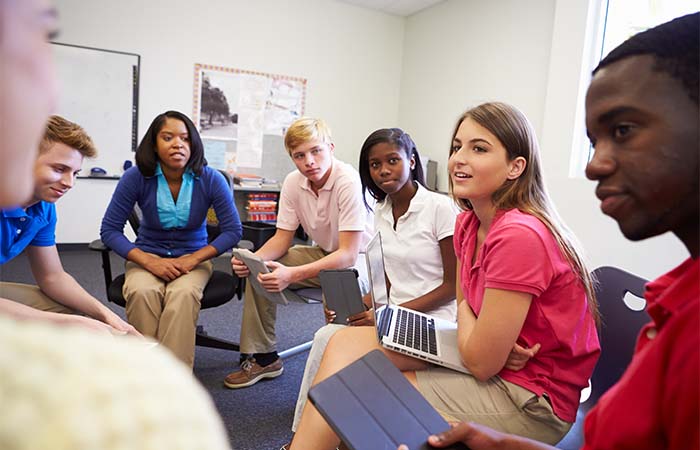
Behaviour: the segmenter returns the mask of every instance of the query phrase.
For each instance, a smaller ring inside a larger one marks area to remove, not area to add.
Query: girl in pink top
[[[554,444],[564,436],[575,419],[580,392],[586,386],[600,352],[596,323],[598,314],[591,280],[574,238],[558,217],[544,187],[535,132],[526,117],[514,107],[500,103],[486,103],[469,110],[456,123],[448,165],[451,195],[464,211],[458,216],[454,238],[457,266],[458,338],[463,364],[471,373],[467,374],[428,365],[416,359],[383,350],[440,413],[448,419],[480,423],[499,430]],[[374,330],[366,327],[349,327],[338,332],[329,343],[315,381],[321,381],[378,346]],[[339,442],[314,408],[307,404],[291,448],[319,449],[333,447]]]

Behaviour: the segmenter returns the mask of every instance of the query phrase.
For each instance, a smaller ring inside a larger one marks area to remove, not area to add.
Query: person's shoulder
[[[421,193],[427,201],[441,208],[448,207],[453,210],[455,214],[459,211],[453,199],[447,194],[438,192],[432,191],[420,185],[419,189],[419,193]]]
[[[301,189],[301,185],[304,181],[305,178],[302,173],[295,169],[291,172],[286,175],[282,184],[281,191],[288,195],[298,189]]]
[[[199,176],[194,179],[199,178],[206,182],[211,182],[213,181],[226,183],[226,177],[217,169],[212,168],[207,165],[202,167],[202,171]]]
[[[36,217],[40,216],[47,218],[51,218],[56,216],[56,207],[55,203],[48,202],[44,201],[39,201],[39,202],[31,206],[28,210],[29,215]]]
[[[549,235],[551,234],[543,222],[535,216],[521,211],[515,208],[502,212],[500,219],[496,221],[492,227],[496,230],[519,229],[528,229],[540,235]]]
[[[455,225],[455,234],[459,231],[465,230],[471,224],[475,221],[479,221],[476,215],[472,210],[466,210],[457,214]]]
[[[121,176],[120,181],[123,182],[130,182],[128,183],[138,182],[138,183],[142,182],[145,178],[140,171],[137,166],[134,165],[126,170]]]
[[[294,170],[288,173],[285,177],[282,185],[286,185],[292,183],[298,184],[305,177],[299,170],[295,169]]]
[[[360,180],[359,172],[351,165],[345,162],[335,159],[334,162],[334,168],[332,169],[336,171],[336,181],[345,184],[357,183],[361,181]]]

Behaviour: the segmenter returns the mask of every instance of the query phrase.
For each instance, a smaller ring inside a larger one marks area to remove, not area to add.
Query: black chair
[[[644,287],[648,280],[614,267],[604,266],[594,270],[592,274],[597,281],[595,290],[599,306],[601,321],[600,334],[601,354],[590,381],[590,396],[579,407],[575,424],[558,446],[563,449],[580,448],[583,443],[583,418],[603,394],[619,380],[632,358],[639,330],[651,320],[644,308],[631,309],[624,300],[627,293],[631,293],[643,301]]]
[[[201,302],[201,309],[213,308],[224,304],[236,297],[242,299],[244,288],[244,280],[238,278],[235,274],[214,270],[210,279],[204,290]],[[125,308],[126,302],[122,294],[122,289],[125,278],[124,273],[114,278],[112,273],[110,255],[111,251],[99,238],[88,245],[90,249],[101,253],[107,300]],[[239,352],[239,344],[234,342],[208,335],[202,325],[197,325],[196,332],[196,345]],[[128,221],[133,230],[137,235],[141,219],[141,213],[137,205],[130,215]],[[218,233],[218,224],[207,224],[210,242]],[[242,240],[237,246],[252,249],[252,243]],[[224,176],[233,189],[233,183],[231,177],[226,172],[220,171]]]
[[[591,388],[592,392],[589,401],[594,404],[611,386],[617,382],[631,361],[634,351],[638,334],[643,325],[649,322],[650,318],[644,308],[633,310],[623,301],[627,293],[633,294],[644,302],[644,286],[649,281],[617,268],[608,266],[596,269],[593,273],[599,282],[596,290],[602,321],[600,333],[601,347],[602,351],[598,363],[591,379]]]

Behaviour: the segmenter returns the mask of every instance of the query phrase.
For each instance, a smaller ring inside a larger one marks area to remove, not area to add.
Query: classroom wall
[[[141,72],[139,118],[139,140],[155,116],[168,109],[176,109],[192,115],[194,63],[202,63],[308,78],[306,114],[324,118],[332,128],[336,145],[336,156],[356,166],[360,147],[367,134],[377,127],[397,123],[399,87],[405,19],[331,0],[288,1],[284,0],[210,0],[203,2],[156,0],[143,1],[139,0],[56,0],[61,33],[57,41],[67,43],[136,53],[141,55]],[[108,200],[103,194],[117,183],[106,180],[80,180],[73,191],[57,204],[59,212],[58,242],[86,242],[97,237],[101,217]]]
[[[483,1],[477,0],[448,0],[408,18],[406,24],[399,116],[399,123],[415,137],[421,151],[439,162],[439,183],[443,191],[447,189],[446,161],[450,138],[457,117],[467,108],[488,100],[499,100],[514,104],[528,116],[539,135],[545,176],[550,193],[561,215],[581,241],[588,254],[591,266],[616,265],[650,279],[674,267],[687,257],[684,247],[670,234],[636,243],[629,242],[621,235],[615,222],[600,212],[599,202],[594,195],[595,183],[582,178],[573,179],[568,176],[574,129],[576,122],[575,108],[580,85],[581,63],[589,10],[597,0],[541,0],[525,2],[514,0]]]
[[[369,132],[381,126],[401,126],[415,138],[421,152],[438,162],[440,188],[447,189],[446,166],[447,149],[456,117],[469,106],[490,100],[508,101],[526,112],[540,137],[544,169],[549,189],[562,216],[580,238],[589,255],[591,266],[617,265],[651,279],[674,266],[688,255],[676,239],[668,235],[633,244],[623,238],[613,220],[600,213],[592,181],[567,177],[579,88],[583,45],[590,4],[601,0],[448,0],[404,19],[331,0],[277,1],[214,0],[200,4],[178,1],[56,0],[60,16],[62,42],[134,52],[142,55],[139,132],[141,136],[154,115],[170,107],[192,114],[192,65],[197,62],[308,77],[307,113],[326,118],[334,130],[338,156],[356,166],[360,145]],[[96,232],[84,233],[86,223],[98,227],[103,207],[86,219],[84,204],[107,202],[105,180],[84,180],[59,205],[59,242],[88,242]]]

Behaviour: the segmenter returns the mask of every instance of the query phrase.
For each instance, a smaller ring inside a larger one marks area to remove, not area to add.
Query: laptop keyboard
[[[434,319],[419,315],[404,309],[398,309],[396,312],[398,313],[395,326],[393,340],[396,343],[410,347],[430,354],[437,355],[436,335]]]

